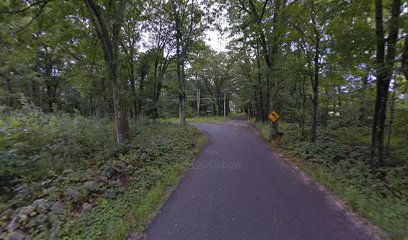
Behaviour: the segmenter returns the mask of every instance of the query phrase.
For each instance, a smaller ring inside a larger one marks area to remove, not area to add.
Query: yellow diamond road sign
[[[269,113],[268,117],[272,122],[276,122],[280,117],[278,113],[274,111],[270,112],[272,113]]]

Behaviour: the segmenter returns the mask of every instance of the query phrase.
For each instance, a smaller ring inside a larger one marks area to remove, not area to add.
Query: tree
[[[325,48],[324,43],[326,38],[325,34],[328,25],[327,23],[331,13],[332,13],[333,9],[323,4],[318,4],[313,0],[305,2],[303,5],[298,4],[293,6],[295,11],[299,13],[304,13],[291,24],[299,34],[299,40],[296,45],[300,46],[306,57],[306,61],[308,77],[310,80],[312,91],[310,98],[312,105],[312,119],[310,135],[310,141],[315,143],[317,135],[318,118],[319,96],[319,87],[322,68],[322,57],[324,54]]]
[[[384,22],[384,17],[383,15],[384,9],[382,0],[375,0],[375,15],[376,37],[376,96],[374,118],[372,128],[371,153],[371,165],[374,169],[384,165],[384,136],[386,117],[386,113],[390,82],[393,75],[394,69],[393,70],[396,53],[396,47],[398,39],[399,23],[399,17],[401,9],[401,0],[393,0],[391,6],[389,23],[388,38],[385,37]]]
[[[173,58],[173,54],[175,42],[173,40],[173,35],[174,29],[168,16],[165,9],[166,5],[166,1],[161,0],[159,1],[149,1],[148,6],[144,8],[145,14],[145,20],[147,24],[151,42],[153,42],[152,46],[153,68],[153,75],[152,98],[153,103],[152,114],[152,119],[158,118],[158,107],[163,81],[164,75]]]
[[[198,6],[195,0],[170,0],[171,7],[170,14],[173,22],[173,26],[175,35],[176,47],[177,74],[178,78],[179,94],[179,111],[180,125],[185,125],[186,123],[185,119],[186,83],[186,79],[185,66],[187,58],[187,54],[189,53],[191,44],[195,35],[193,34],[199,34],[200,32],[199,24],[201,20],[201,15],[198,9]]]
[[[101,45],[105,62],[109,75],[112,87],[114,112],[115,118],[117,141],[117,143],[124,143],[130,141],[129,126],[127,115],[126,103],[123,94],[124,93],[122,84],[118,78],[118,67],[119,45],[120,44],[119,39],[120,32],[123,24],[125,7],[126,5],[126,0],[120,0],[111,2],[108,6],[102,6],[98,4],[93,0],[84,0],[93,24]]]

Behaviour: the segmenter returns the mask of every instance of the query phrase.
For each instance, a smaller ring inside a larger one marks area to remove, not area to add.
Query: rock
[[[15,190],[17,193],[23,196],[27,196],[31,195],[33,191],[32,188],[25,184],[21,184],[23,185],[18,186]]]
[[[26,239],[26,235],[20,232],[11,232],[7,237],[8,240],[22,240]]]
[[[83,203],[82,206],[82,211],[80,212],[85,212],[90,210],[90,208],[91,210],[93,206],[92,205],[92,204],[85,202],[87,203]]]
[[[96,182],[89,180],[90,181],[86,181],[83,186],[84,186],[85,189],[91,192],[98,192],[102,189],[101,188],[104,184],[100,182]]]
[[[11,220],[7,226],[6,227],[7,231],[12,232],[19,228],[20,226],[20,216],[18,215],[14,215],[16,216],[13,216]]]
[[[133,164],[129,164],[127,167],[127,171],[131,172],[134,171],[135,167]]]
[[[31,218],[27,226],[30,227],[35,228],[39,226],[44,225],[46,223],[47,217],[46,215],[39,215],[35,217]]]
[[[140,156],[141,161],[142,160],[145,160],[147,157],[147,155],[144,151]]]
[[[42,212],[47,210],[49,206],[48,205],[48,204],[45,199],[41,198],[42,199],[38,199],[34,201],[32,205],[35,209],[38,212]]]
[[[28,216],[24,214],[20,214],[19,217],[20,218],[19,222],[23,225],[25,225],[26,221],[27,223],[28,217]]]
[[[114,170],[110,167],[107,165],[105,165],[103,170],[101,174],[103,176],[109,179],[110,178],[113,176]]]
[[[52,181],[48,179],[49,180],[42,181],[40,184],[41,186],[46,187],[50,186],[52,182]]]
[[[124,162],[121,161],[116,164],[116,165],[119,170],[120,168],[120,172],[124,171],[126,169],[127,165],[127,164],[128,163]]]
[[[106,183],[110,180],[107,179],[109,178],[103,175],[102,175],[98,177],[98,181]]]
[[[21,209],[19,213],[19,214],[26,215],[30,215],[33,211],[34,213],[35,209],[34,206],[30,205],[28,206],[26,206]]]
[[[88,180],[90,181],[86,181],[83,186],[88,190],[92,190],[92,189],[94,186],[94,181]]]
[[[78,190],[72,188],[68,188],[65,193],[65,197],[70,200],[71,199],[73,199],[78,196],[79,192]]]
[[[62,175],[66,175],[70,174],[74,172],[72,169],[65,169],[62,174]]]
[[[1,213],[1,216],[0,221],[5,222],[12,216],[14,212],[10,209],[7,209]]]
[[[55,202],[54,202],[51,208],[51,211],[55,214],[60,215],[64,213],[64,205],[61,201],[57,201]]]
[[[116,197],[117,193],[115,190],[116,189],[111,188],[109,190],[108,188],[106,192],[106,196],[108,199],[112,199]]]

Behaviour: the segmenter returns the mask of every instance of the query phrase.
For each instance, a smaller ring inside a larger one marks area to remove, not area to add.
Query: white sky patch
[[[214,24],[208,29],[204,32],[204,40],[214,51],[221,52],[226,52],[227,50],[227,46],[230,40],[231,40],[228,36],[230,35],[228,31],[224,31],[229,27],[227,19],[228,15],[228,12],[225,8],[217,19],[215,19]],[[218,6],[216,5],[212,8],[217,8]],[[222,33],[220,30],[220,28],[224,30]],[[218,30],[216,26],[218,26],[219,29]]]
[[[216,30],[208,30],[204,32],[205,36],[205,42],[215,51],[219,52],[223,52],[227,51],[226,47],[227,47],[229,40],[227,37],[223,36]],[[226,35],[228,34],[223,34]]]

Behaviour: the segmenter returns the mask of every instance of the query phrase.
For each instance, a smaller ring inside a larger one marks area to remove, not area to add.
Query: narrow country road
[[[220,239],[275,239],[279,240],[294,239],[304,240],[311,239],[322,239],[326,240],[341,239],[349,240],[366,239],[381,239],[368,226],[345,210],[322,188],[311,182],[272,151],[251,126],[245,121],[234,120],[226,123],[198,123],[193,125],[208,133],[208,143],[162,209],[147,230],[147,240],[196,240],[207,239],[211,240]]]

